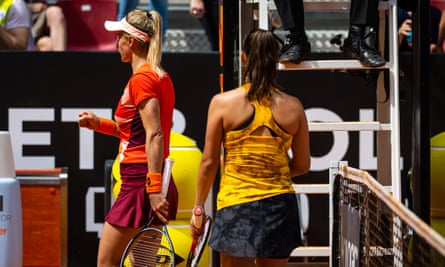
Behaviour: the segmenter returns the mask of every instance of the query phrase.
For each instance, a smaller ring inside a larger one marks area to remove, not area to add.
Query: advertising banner
[[[1,92],[0,105],[0,131],[10,131],[16,168],[45,168],[68,167],[68,266],[94,266],[96,262],[97,248],[101,232],[105,210],[104,184],[106,161],[116,157],[118,140],[114,138],[79,128],[77,121],[78,112],[88,108],[101,116],[111,118],[122,90],[131,74],[130,66],[121,62],[117,52],[74,52],[28,53],[7,51],[0,53]],[[322,71],[279,72],[278,80],[284,91],[299,98],[303,104],[309,121],[375,121],[376,111],[375,80],[354,73]],[[204,145],[207,109],[212,96],[219,93],[219,55],[215,53],[200,54],[188,53],[166,53],[163,57],[163,65],[172,77],[176,93],[176,102],[172,130],[194,140],[198,148],[202,149]],[[377,167],[375,132],[329,132],[310,134],[311,157],[311,172],[295,179],[296,183],[327,183],[329,163],[333,160],[347,160],[349,165],[374,173]],[[328,195],[310,195],[310,205],[318,207],[311,210],[308,234],[310,245],[328,245]],[[407,103],[401,102],[401,115],[403,171],[409,166],[409,140],[411,136],[408,113],[404,113]]]

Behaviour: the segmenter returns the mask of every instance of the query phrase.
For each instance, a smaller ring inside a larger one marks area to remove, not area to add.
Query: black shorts
[[[212,249],[236,257],[263,258],[288,258],[292,250],[301,244],[301,240],[298,208],[295,194],[282,194],[274,197],[221,209],[216,213],[209,244]]]

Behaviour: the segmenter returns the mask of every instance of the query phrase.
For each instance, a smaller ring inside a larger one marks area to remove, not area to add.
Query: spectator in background
[[[399,51],[403,52],[412,50],[412,12],[398,7],[398,31]],[[442,52],[442,47],[443,39],[439,41],[440,32],[444,30],[439,29],[441,18],[442,12],[437,8],[431,5],[430,10],[430,52],[433,53]],[[442,32],[442,36],[444,35]]]
[[[161,16],[162,20],[162,29],[163,39],[165,39],[165,36],[168,25],[168,0],[149,0],[148,10],[154,10],[158,12]],[[118,15],[117,19],[120,20],[125,17],[128,12],[136,8],[139,4],[140,0],[120,0],[119,3]]]
[[[6,0],[0,0],[0,50],[34,50],[33,39],[31,33],[31,15],[29,10],[23,0],[14,0],[10,1]]]
[[[48,5],[47,0],[25,0],[32,14],[32,33],[35,43],[36,50],[43,51],[62,51],[66,50],[67,42],[67,32],[65,18],[62,9],[56,5]]]
[[[211,45],[211,49],[214,51],[218,51],[219,47],[219,7],[218,0],[191,0],[190,3],[190,10],[189,8],[190,15],[199,20],[206,33],[208,39]]]

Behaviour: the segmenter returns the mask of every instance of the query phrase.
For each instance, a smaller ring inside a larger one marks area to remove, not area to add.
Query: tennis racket
[[[153,215],[142,228],[129,242],[121,258],[120,267],[169,267],[175,265],[175,254],[173,244],[169,235],[166,225],[160,226],[152,226],[152,223],[156,215]],[[166,196],[171,175],[173,160],[168,158],[165,163],[164,167],[162,183],[162,194]]]
[[[212,223],[212,218],[204,213],[203,209],[198,207],[194,209],[194,219],[195,217],[194,225],[197,227],[204,227],[203,234],[197,239],[193,239],[188,256],[186,267],[197,267],[200,259],[203,253],[210,235],[210,231]]]

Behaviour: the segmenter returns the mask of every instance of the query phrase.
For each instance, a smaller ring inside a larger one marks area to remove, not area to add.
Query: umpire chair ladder
[[[384,70],[388,72],[389,76],[388,83],[389,95],[384,103],[376,103],[377,115],[377,120],[369,122],[358,121],[340,122],[309,122],[309,132],[357,131],[370,131],[377,132],[377,177],[384,177],[379,182],[386,186],[397,200],[401,200],[400,132],[399,103],[399,76],[397,22],[397,0],[380,1],[379,8],[380,19],[379,28],[379,42],[380,52],[384,46],[385,38],[388,42],[388,61],[384,66],[371,69],[380,70],[376,85],[377,99],[380,94],[385,94],[385,87]],[[243,36],[254,28],[271,29],[269,11],[274,8],[273,0],[239,0],[238,23],[239,27],[238,36],[238,47],[242,47]],[[330,70],[334,71],[363,70],[372,68],[362,66],[358,60],[353,59],[306,60],[298,64],[287,63],[285,64],[279,63],[277,67],[281,71],[309,71]],[[350,0],[328,0],[322,1],[304,0],[304,6],[305,12],[316,12],[349,11]],[[330,246],[300,246],[293,250],[290,257],[331,257]],[[330,184],[294,184],[294,188],[297,194],[331,194]],[[332,206],[330,202],[329,209],[329,218],[331,226],[333,215]],[[241,75],[241,66],[238,62],[238,74]],[[330,244],[333,239],[330,235]]]

